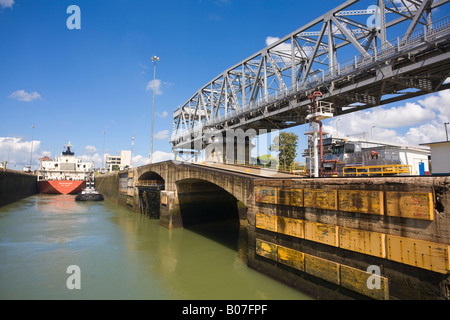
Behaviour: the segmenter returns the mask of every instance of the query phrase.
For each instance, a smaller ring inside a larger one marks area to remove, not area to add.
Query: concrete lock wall
[[[307,179],[286,181],[262,180],[255,182],[255,206],[249,213],[249,266],[294,286],[300,290],[322,299],[331,299],[367,297],[377,299],[450,299],[450,281],[449,276],[450,214],[449,177],[433,178],[403,178]]]
[[[164,180],[164,189],[160,190],[160,225],[169,228],[183,228],[182,206],[205,201],[205,206],[214,204],[214,199],[219,196],[227,204],[237,204],[241,225],[247,225],[247,261],[249,266],[318,299],[450,299],[449,263],[450,259],[450,177],[395,177],[363,178],[289,179],[271,179],[233,173],[200,166],[163,162],[97,178],[97,186],[106,197],[136,212],[140,212],[139,189],[144,183],[139,178],[160,177],[159,183]]]
[[[18,171],[6,170],[0,169],[0,207],[14,202],[35,194],[38,193],[37,176],[33,174],[25,173]]]

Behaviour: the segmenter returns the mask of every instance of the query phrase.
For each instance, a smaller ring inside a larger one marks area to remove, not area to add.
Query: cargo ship
[[[69,142],[62,154],[54,160],[48,157],[40,158],[40,168],[38,174],[38,184],[40,193],[47,194],[77,194],[86,187],[86,182],[92,180],[93,176],[92,167],[92,163],[84,162],[79,158],[75,158],[75,154],[71,149],[73,146]]]

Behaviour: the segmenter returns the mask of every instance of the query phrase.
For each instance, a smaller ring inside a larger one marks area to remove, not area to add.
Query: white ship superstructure
[[[81,158],[76,158],[74,154],[71,150],[72,145],[70,143],[66,146],[66,150],[59,156],[55,157],[55,160],[51,160],[49,157],[41,159],[40,170],[38,177],[38,180],[66,180],[85,181],[89,174],[92,170],[92,162],[83,162]]]

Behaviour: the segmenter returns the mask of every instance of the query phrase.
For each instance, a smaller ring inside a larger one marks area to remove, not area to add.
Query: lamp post
[[[153,143],[153,135],[154,115],[154,108],[155,92],[156,72],[156,62],[160,61],[159,60],[159,57],[155,56],[152,56],[151,59],[154,65],[154,71],[153,88],[153,92],[152,111],[151,130],[151,142],[149,158],[149,163],[152,164]]]
[[[446,141],[449,141],[448,136],[447,126],[449,123],[450,122],[445,122],[447,123],[444,123],[446,134]]]
[[[341,119],[337,119],[336,122],[336,137],[340,136],[339,135],[338,130],[338,124],[340,120],[341,122]]]
[[[32,136],[31,143],[30,158],[30,173],[32,170],[32,160],[33,146],[34,134],[34,130],[36,126],[34,125],[32,125]]]
[[[102,155],[102,169],[106,168],[105,167],[105,165],[104,161],[105,163],[104,153],[105,147],[105,143],[106,131],[102,132],[104,133],[103,148]]]
[[[371,140],[373,140],[373,128],[375,128],[375,126],[372,126],[371,129]]]

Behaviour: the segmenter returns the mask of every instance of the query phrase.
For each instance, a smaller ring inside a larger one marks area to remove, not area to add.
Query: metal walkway
[[[213,132],[217,134],[229,129],[258,130],[282,129],[308,123],[307,115],[311,113],[309,95],[315,91],[322,91],[321,101],[332,103],[334,116],[357,111],[450,88],[450,84],[444,82],[450,75],[450,16],[433,20],[435,9],[439,8],[439,13],[450,12],[449,0],[378,0],[378,6],[370,6],[375,1],[361,0],[349,0],[334,9],[230,68],[198,90],[187,102],[173,113],[173,133],[170,141],[174,150],[191,149],[202,150],[208,144],[204,135]]]

